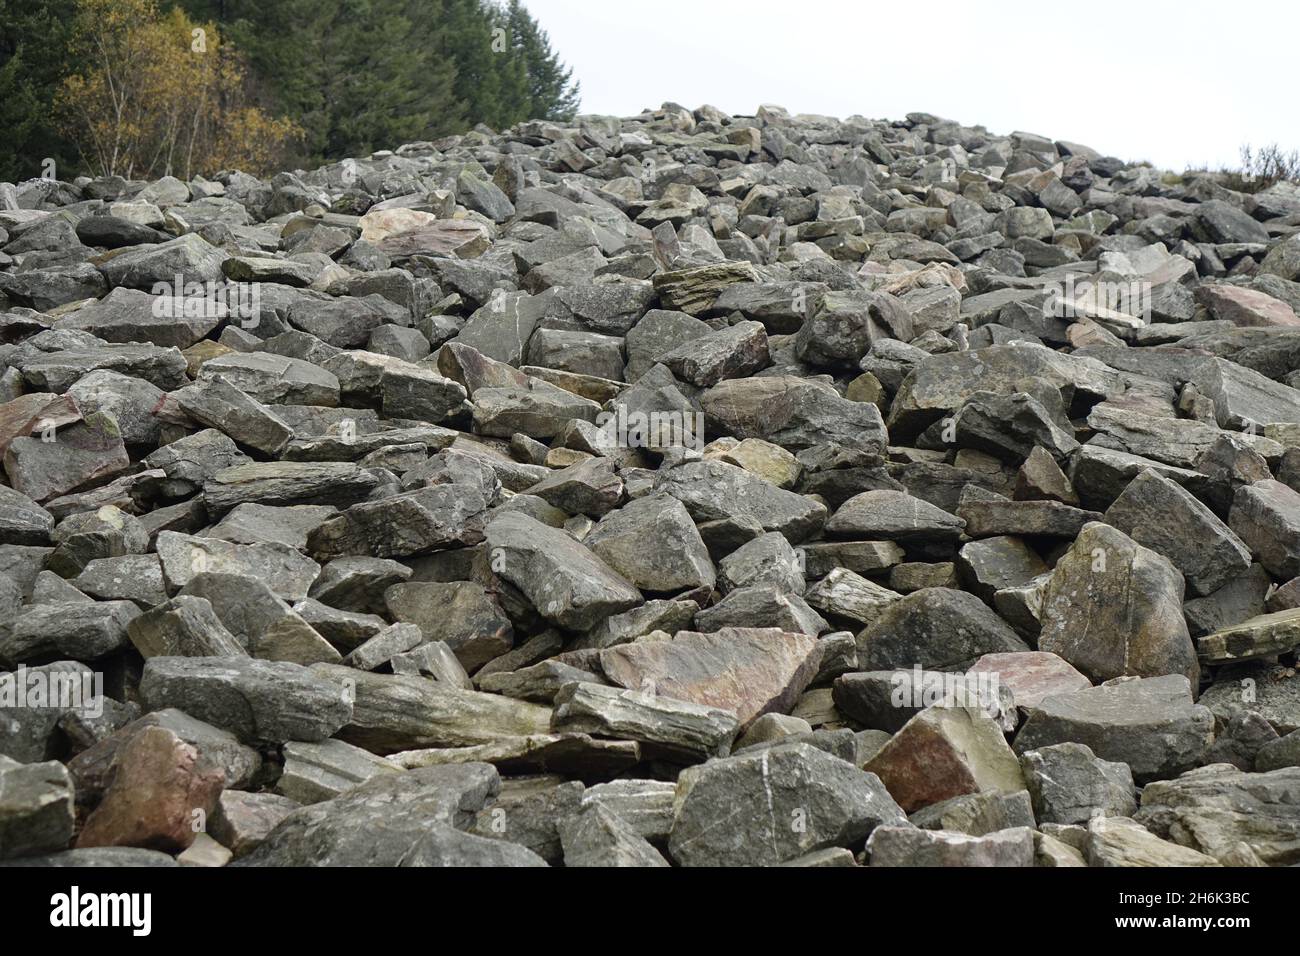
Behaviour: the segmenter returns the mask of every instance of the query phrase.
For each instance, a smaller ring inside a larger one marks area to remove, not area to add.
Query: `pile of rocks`
[[[236,171],[212,181],[36,180],[0,190],[0,739],[0,860],[42,864],[350,865],[1270,865],[1300,862],[1300,306],[1300,188],[1282,183],[1248,196],[1205,176],[1181,179],[1026,132],[1003,136],[917,113],[900,122],[796,116],[768,106],[747,117],[671,105],[637,116],[482,130],[262,181]]]

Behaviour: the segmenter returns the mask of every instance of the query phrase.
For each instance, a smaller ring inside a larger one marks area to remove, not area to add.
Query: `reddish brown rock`
[[[1256,290],[1224,284],[1200,285],[1195,294],[1197,301],[1204,305],[1214,319],[1231,321],[1240,327],[1289,327],[1300,326],[1300,319],[1287,303]]]
[[[863,768],[879,777],[895,800],[908,813],[953,797],[980,792],[1015,792],[1026,788],[1019,763],[997,724],[977,708],[934,706],[926,709],[907,722]]]
[[[151,726],[134,737],[120,752],[113,779],[97,809],[91,813],[77,841],[77,847],[130,846],[176,853],[188,848],[205,826],[225,782],[222,771],[201,767],[198,751],[168,730]]]
[[[57,428],[80,421],[81,413],[76,402],[71,396],[44,392],[35,392],[19,396],[11,401],[0,405],[0,454],[1,456],[15,437],[39,434],[48,427]]]
[[[821,654],[819,643],[811,637],[774,628],[722,628],[713,633],[679,632],[673,640],[634,642],[601,651],[600,660],[604,675],[616,685],[633,690],[651,690],[658,695],[727,710],[737,715],[742,730],[758,717],[769,712],[788,713],[818,671]]]
[[[1070,664],[1054,653],[1038,651],[986,654],[970,668],[968,673],[997,673],[999,685],[1010,689],[1017,707],[1036,706],[1043,698],[1056,694],[1070,693],[1092,687],[1091,682]]]

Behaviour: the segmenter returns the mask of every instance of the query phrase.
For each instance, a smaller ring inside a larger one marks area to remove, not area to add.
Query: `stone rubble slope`
[[[1291,865],[1300,853],[1300,188],[1285,182],[1245,195],[1207,175],[1179,177],[1031,133],[997,135],[918,112],[898,122],[796,115],[765,105],[752,117],[668,104],[638,116],[478,130],[272,178],[36,180],[0,186],[0,854],[7,865],[978,866]]]

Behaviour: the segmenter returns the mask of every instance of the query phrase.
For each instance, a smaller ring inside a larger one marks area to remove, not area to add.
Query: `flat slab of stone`
[[[1010,828],[979,837],[952,831],[883,825],[873,832],[867,843],[867,852],[871,867],[1031,867],[1035,865],[1034,832],[1030,827]]]
[[[1225,866],[1259,865],[1288,866],[1300,862],[1300,812],[1295,801],[1300,790],[1300,767],[1288,767],[1264,773],[1245,773],[1226,764],[1215,764],[1187,772],[1176,779],[1154,783],[1143,789],[1141,809],[1133,816],[1156,835],[1213,858]]]
[[[472,746],[507,738],[547,732],[551,716],[550,708],[495,695],[459,689],[415,676],[373,673],[339,665],[319,664],[309,669],[313,678],[328,683],[339,698],[345,698],[353,705],[349,719],[336,731],[339,738],[379,755],[419,748]]]
[[[487,743],[463,747],[427,748],[391,753],[387,760],[406,768],[473,762],[490,763],[506,774],[535,774],[556,773],[588,780],[606,780],[637,765],[641,759],[641,747],[637,741],[603,739],[586,734],[566,732],[505,737]]]
[[[995,675],[1000,685],[1009,689],[1017,706],[1027,708],[1034,707],[1047,697],[1086,689],[1093,686],[1088,679],[1056,654],[1044,651],[1026,651],[1020,652],[985,654],[966,672],[972,674],[985,673]]]
[[[1098,816],[1090,819],[1084,853],[1090,866],[1113,867],[1157,867],[1216,866],[1220,865],[1214,858],[1160,838],[1135,821],[1127,818]]]
[[[400,772],[400,767],[383,758],[339,740],[332,739],[313,743],[292,741],[285,744],[283,751],[285,760],[283,772],[276,785],[278,793],[303,805],[331,799],[380,773]]]
[[[562,688],[556,697],[550,729],[558,733],[584,733],[602,737],[639,741],[645,751],[668,759],[689,762],[728,754],[740,725],[731,711],[647,693],[589,683],[576,682]]]
[[[1127,763],[1138,783],[1172,777],[1198,763],[1212,742],[1215,718],[1207,707],[1194,703],[1188,682],[1181,674],[1128,680],[1071,693],[1048,696],[1028,710],[1028,718],[1014,741],[1017,754],[1058,743],[1073,742],[1085,744],[1101,759]]]
[[[243,658],[195,658],[159,656],[147,660],[140,685],[141,699],[149,709],[174,707],[215,726],[230,730],[246,742],[281,743],[291,740],[314,742],[331,736],[352,719],[353,702],[334,684],[300,665]]]
[[[681,631],[670,641],[634,642],[600,651],[600,666],[605,677],[618,686],[727,710],[735,714],[742,731],[756,718],[768,712],[788,712],[815,676],[822,652],[815,638],[774,628],[724,628],[712,633]]]
[[[1219,664],[1251,659],[1271,657],[1286,653],[1300,645],[1300,608],[1256,616],[1234,626],[1226,628],[1196,639],[1197,651],[1202,661],[1208,664]]]

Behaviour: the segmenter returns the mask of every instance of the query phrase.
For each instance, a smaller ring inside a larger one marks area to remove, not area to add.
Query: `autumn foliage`
[[[233,168],[259,174],[272,169],[301,130],[291,121],[269,115],[250,102],[243,61],[232,45],[223,41],[215,24],[193,22],[178,7],[162,15],[154,0],[78,0],[73,42],[83,69],[64,80],[57,102],[69,135],[75,142],[92,173],[145,180],[171,174],[183,179]]]

